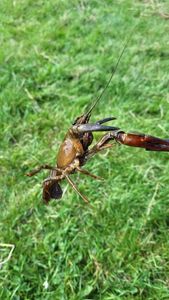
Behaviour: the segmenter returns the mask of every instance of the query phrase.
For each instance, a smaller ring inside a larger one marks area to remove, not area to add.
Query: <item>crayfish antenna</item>
[[[131,37],[131,35],[130,35],[125,44],[123,47],[123,48],[119,56],[115,66],[106,84],[101,92],[94,102],[89,108],[85,114],[84,113],[85,117],[86,117],[90,118],[92,110],[93,110],[102,97],[105,93],[111,82],[113,77],[115,74],[120,62],[125,50],[126,49],[128,44]]]

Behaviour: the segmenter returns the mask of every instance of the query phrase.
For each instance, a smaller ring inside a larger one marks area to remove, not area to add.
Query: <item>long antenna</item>
[[[108,87],[110,84],[114,75],[115,74],[119,64],[126,48],[131,37],[131,34],[128,40],[127,38],[127,40],[121,52],[116,64],[114,69],[111,74],[111,75],[104,88],[100,94],[97,98],[95,102],[94,103],[85,114],[87,116],[88,116],[92,113],[91,112],[100,100]]]

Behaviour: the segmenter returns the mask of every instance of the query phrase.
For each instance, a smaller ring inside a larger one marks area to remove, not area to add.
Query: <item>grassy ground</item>
[[[63,183],[64,195],[61,201],[52,202],[46,207],[41,200],[41,183],[47,174],[43,173],[31,178],[23,176],[27,171],[42,163],[54,164],[56,153],[67,129],[75,118],[80,115],[91,100],[97,98],[98,92],[105,84],[124,44],[125,38],[131,34],[131,39],[112,83],[93,114],[93,121],[112,115],[118,117],[114,124],[127,131],[135,130],[163,137],[169,137],[169,93],[168,89],[169,51],[169,21],[165,13],[169,10],[168,1],[161,1],[160,5],[155,1],[116,1],[82,0],[14,1],[7,0],[0,3],[0,65],[0,108],[0,194],[0,243],[13,243],[15,247],[11,260],[0,269],[0,299],[11,300],[34,299],[82,300],[93,299],[98,300],[129,299],[169,299],[169,153],[153,153],[138,149],[116,146],[91,160],[86,167],[92,173],[103,176],[106,180],[101,183],[79,174],[72,175],[72,179],[77,182],[80,189],[92,202],[93,208],[88,207],[64,181]],[[7,248],[1,247],[1,259],[8,254]],[[95,134],[97,140],[101,134]]]

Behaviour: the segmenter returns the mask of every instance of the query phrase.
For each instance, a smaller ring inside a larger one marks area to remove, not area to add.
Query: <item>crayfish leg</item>
[[[42,164],[44,165],[41,165],[38,167],[34,169],[30,172],[25,175],[30,177],[33,176],[38,173],[42,170],[47,170],[45,169],[50,170],[56,170],[56,168],[46,164]]]
[[[105,179],[99,176],[95,176],[97,175],[92,174],[88,171],[80,168],[80,167],[75,168],[78,170],[76,171],[79,171],[81,173],[91,177],[98,180],[103,180]]]
[[[84,202],[91,206],[91,203],[90,205],[89,201],[86,196],[82,195],[81,193],[75,184],[70,178],[68,175],[65,175],[65,179],[66,178],[68,182],[72,187],[79,195],[83,200]]]

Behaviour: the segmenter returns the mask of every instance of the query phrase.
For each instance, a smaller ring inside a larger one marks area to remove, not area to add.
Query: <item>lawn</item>
[[[127,47],[111,84],[93,112],[92,122],[114,115],[117,119],[111,123],[127,131],[137,131],[165,138],[169,137],[169,6],[168,1],[137,1],[121,0],[117,1],[85,0],[50,0],[46,1],[38,0],[7,0],[0,3],[0,151],[0,254],[1,260],[6,258],[10,250],[1,243],[16,245],[11,259],[0,268],[0,300],[90,300],[134,300],[156,300],[169,299],[169,153],[147,152],[143,149],[131,148],[115,144],[111,150],[107,150],[90,160],[84,167],[92,173],[105,178],[104,182],[96,181],[81,174],[73,174],[71,178],[77,183],[81,192],[89,198],[92,208],[84,203],[65,181],[61,184],[64,191],[63,199],[44,205],[42,198],[42,180],[48,176],[47,170],[31,178],[26,177],[25,173],[43,163],[54,165],[57,152],[67,130],[72,123],[100,93],[108,80],[126,40],[130,37]],[[102,133],[95,133],[95,141],[101,137]]]

